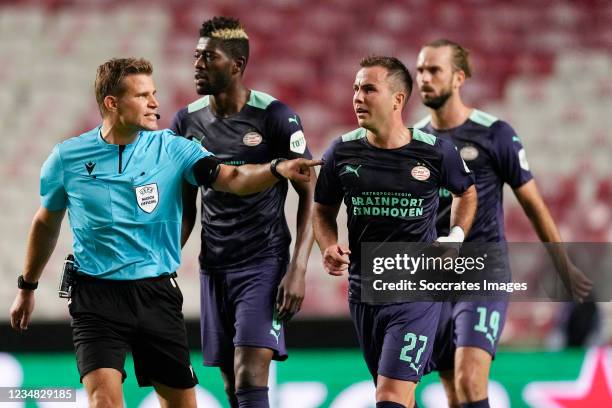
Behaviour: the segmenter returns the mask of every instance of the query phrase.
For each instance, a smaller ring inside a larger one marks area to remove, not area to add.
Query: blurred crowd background
[[[38,182],[39,168],[56,143],[96,126],[100,120],[92,89],[97,65],[114,56],[141,56],[153,61],[163,127],[167,127],[176,111],[197,98],[193,83],[193,53],[201,23],[215,15],[239,16],[250,38],[251,56],[244,76],[249,87],[266,92],[290,105],[301,117],[311,152],[319,158],[332,139],[357,126],[351,103],[353,82],[360,58],[371,53],[397,56],[413,71],[421,44],[444,36],[471,50],[475,76],[464,85],[464,99],[470,104],[510,122],[525,145],[532,170],[565,240],[575,242],[611,242],[612,234],[612,1],[498,0],[410,0],[394,1],[310,0],[281,0],[73,1],[47,0],[43,1],[0,1],[0,274],[4,283],[0,288],[0,322],[6,323],[22,265],[30,221],[39,205]],[[563,345],[563,327],[576,308],[560,303],[513,303],[501,342],[507,346],[556,347]],[[315,245],[308,269],[306,300],[297,320],[348,317],[346,279],[331,278],[322,271],[319,249]],[[71,250],[71,236],[66,224],[56,251],[41,282],[33,321],[68,321],[66,303],[57,299],[56,288],[63,257]],[[199,230],[195,230],[185,250],[179,276],[185,299],[184,311],[188,320],[199,318],[198,265]],[[529,242],[538,240],[510,190],[505,193],[507,237],[510,241]],[[606,303],[579,312],[594,323],[587,344],[609,344],[612,337],[612,309]],[[414,91],[405,115],[407,125],[414,123],[427,113]],[[296,195],[290,195],[286,207],[289,223],[295,225]]]

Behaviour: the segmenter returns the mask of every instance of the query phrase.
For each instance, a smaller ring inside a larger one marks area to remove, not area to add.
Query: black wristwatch
[[[17,280],[19,289],[33,290],[37,289],[38,285],[38,282],[32,283],[25,281],[23,275],[20,275]]]
[[[285,158],[275,158],[277,159],[273,159],[270,163],[270,170],[272,174],[276,177],[281,180],[285,180],[285,177],[280,174],[277,170],[276,168],[278,164],[282,162],[288,160]]]

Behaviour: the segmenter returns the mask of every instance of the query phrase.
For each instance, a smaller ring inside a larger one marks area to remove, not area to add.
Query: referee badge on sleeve
[[[158,188],[156,183],[152,183],[146,185],[135,187],[136,196],[138,205],[142,210],[149,214],[153,212],[157,206],[159,201],[159,197]]]

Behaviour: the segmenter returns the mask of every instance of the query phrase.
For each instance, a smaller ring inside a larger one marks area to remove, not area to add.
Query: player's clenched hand
[[[306,182],[310,182],[310,168],[316,166],[323,164],[323,160],[312,160],[300,158],[298,159],[288,160],[280,162],[276,167],[276,170],[284,177],[293,181]]]
[[[330,246],[326,248],[323,254],[323,264],[325,271],[331,275],[337,276],[341,276],[348,268],[350,263],[349,254],[351,253],[349,249],[340,245],[336,244]]]
[[[34,292],[31,290],[19,290],[15,299],[10,309],[10,322],[12,328],[18,331],[26,330],[28,326],[35,304]]]
[[[278,288],[276,300],[276,307],[279,320],[287,322],[300,310],[305,294],[305,271],[292,264],[282,280]]]

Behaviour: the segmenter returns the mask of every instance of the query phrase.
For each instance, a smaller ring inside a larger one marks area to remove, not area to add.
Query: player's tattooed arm
[[[324,270],[331,275],[340,276],[348,269],[350,262],[349,256],[351,251],[346,246],[338,244],[338,235],[336,218],[341,204],[340,202],[335,205],[324,205],[316,202],[314,208],[313,226],[315,238],[322,253]]]
[[[534,180],[533,179],[513,190],[525,213],[534,227],[535,231],[542,242],[551,243],[557,243],[557,245],[547,245],[546,247],[561,278],[573,297],[577,301],[582,301],[587,297],[591,290],[593,285],[587,276],[578,268],[573,263],[564,249],[562,243],[562,239],[548,208],[541,196]]]

